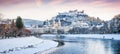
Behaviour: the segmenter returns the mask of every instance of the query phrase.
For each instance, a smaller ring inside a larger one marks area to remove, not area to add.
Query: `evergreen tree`
[[[22,23],[22,19],[19,15],[16,20],[16,26],[19,30],[20,29],[24,27],[23,21]]]

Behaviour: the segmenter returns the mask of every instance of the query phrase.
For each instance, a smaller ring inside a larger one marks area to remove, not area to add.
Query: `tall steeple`
[[[47,22],[47,26],[50,26],[50,23],[48,19]]]
[[[14,27],[15,26],[14,19],[12,19],[11,22],[11,27]]]
[[[59,18],[58,22],[59,26],[61,26],[61,22]]]
[[[52,22],[53,20],[52,25],[53,27],[55,24],[55,18],[53,16]]]

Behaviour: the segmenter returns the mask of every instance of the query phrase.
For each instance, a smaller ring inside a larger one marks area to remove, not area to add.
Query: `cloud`
[[[120,0],[98,0],[90,2],[90,4],[97,7],[106,8],[115,8],[120,9],[119,4],[120,6]]]
[[[51,0],[53,1],[49,2],[49,5],[53,5],[60,4],[64,2],[64,0]]]
[[[55,15],[57,12],[64,11],[62,12],[75,9],[82,10],[84,10],[88,13],[90,13],[90,15],[99,16],[99,15],[104,17],[109,16],[107,17],[112,16],[115,14],[116,14],[120,13],[120,5],[119,7],[120,3],[120,0],[0,0],[0,12],[7,14],[8,14],[10,17],[13,12],[13,15],[11,16],[16,16],[21,14],[22,15],[27,15],[27,17],[31,16],[32,19],[32,15],[35,19],[36,18],[42,16],[42,14],[47,18],[49,17],[47,17],[48,15],[51,16],[53,15],[50,15],[54,13]],[[31,13],[31,15],[27,14],[30,13]],[[33,14],[33,13],[37,13],[35,14]],[[40,8],[35,8],[38,7]],[[50,14],[48,14],[49,12]],[[37,15],[37,16],[35,15],[38,14]],[[35,17],[33,16],[35,16],[37,17]],[[31,11],[28,11],[29,10]]]
[[[35,0],[36,5],[39,7],[42,5],[42,0]]]
[[[0,0],[0,4],[9,4],[20,3],[28,0]]]

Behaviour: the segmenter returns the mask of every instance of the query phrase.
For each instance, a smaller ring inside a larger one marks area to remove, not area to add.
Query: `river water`
[[[56,47],[49,50],[45,51],[39,54],[120,54],[120,40],[105,39],[95,39],[89,38],[91,39],[87,38],[82,38],[72,39],[71,37],[72,41],[64,41],[69,39],[63,39],[59,40],[63,42],[61,43],[65,43],[61,45],[59,43],[57,47],[56,45]]]

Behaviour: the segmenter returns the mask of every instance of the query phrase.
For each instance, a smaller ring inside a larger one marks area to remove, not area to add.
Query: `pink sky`
[[[103,20],[109,20],[115,15],[120,14],[120,0],[0,0],[0,14],[1,12],[4,16],[4,18],[16,18],[18,16],[22,16],[20,17],[27,18],[41,20],[51,19],[52,17],[56,16],[58,12],[62,12],[72,10],[78,9],[79,11],[84,10],[86,11],[84,12],[90,16],[99,17]]]

